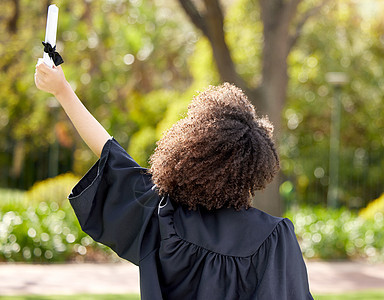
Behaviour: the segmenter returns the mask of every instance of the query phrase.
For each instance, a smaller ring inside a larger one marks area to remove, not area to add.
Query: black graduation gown
[[[308,285],[307,272],[292,224],[288,219],[273,217],[254,208],[237,211],[231,208],[208,211],[204,209],[190,210],[174,203],[167,197],[160,198],[146,169],[140,167],[115,140],[111,139],[105,144],[100,159],[88,172],[73,189],[69,199],[83,230],[95,240],[109,246],[121,257],[139,266],[141,298],[145,300],[170,299],[202,299],[217,300],[232,299],[291,300],[312,299]]]

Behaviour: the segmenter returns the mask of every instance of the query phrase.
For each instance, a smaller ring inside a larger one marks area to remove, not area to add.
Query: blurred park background
[[[361,259],[373,262],[384,261],[384,100],[383,56],[384,52],[384,2],[379,0],[286,0],[86,0],[80,1],[58,0],[59,16],[57,47],[65,62],[63,68],[68,80],[86,106],[105,127],[141,165],[148,166],[148,159],[162,133],[185,114],[189,102],[196,93],[209,85],[228,81],[236,84],[246,92],[260,114],[268,114],[274,125],[281,161],[281,174],[268,190],[256,197],[255,205],[273,214],[288,216],[293,222],[305,257],[309,259]],[[2,0],[0,16],[0,261],[25,262],[112,261],[116,259],[108,249],[95,243],[81,231],[66,198],[77,181],[97,159],[81,140],[55,99],[34,86],[34,69],[38,58],[42,57],[47,8],[51,1]]]

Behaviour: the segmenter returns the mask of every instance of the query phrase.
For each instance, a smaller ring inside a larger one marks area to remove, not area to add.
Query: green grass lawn
[[[384,290],[380,291],[370,291],[358,292],[341,294],[329,295],[314,295],[314,299],[317,300],[384,300]]]
[[[87,294],[83,295],[75,295],[45,296],[37,295],[15,296],[0,296],[0,300],[67,300],[65,299],[74,300],[113,300],[140,300],[140,296],[135,294],[125,295],[127,294],[119,295],[112,295],[114,294],[104,295]],[[384,300],[384,290],[382,291],[367,291],[363,292],[349,293],[333,295],[314,295],[314,300],[367,300]]]

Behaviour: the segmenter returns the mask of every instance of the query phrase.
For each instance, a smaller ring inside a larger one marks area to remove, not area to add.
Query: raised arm
[[[79,134],[92,151],[99,157],[100,157],[103,147],[107,140],[111,138],[111,137],[101,124],[95,119],[82,103],[73,90],[67,81],[63,72],[61,66],[51,68],[43,63],[36,65],[35,82],[36,86],[41,90],[48,92],[54,95],[61,105],[72,122]]]

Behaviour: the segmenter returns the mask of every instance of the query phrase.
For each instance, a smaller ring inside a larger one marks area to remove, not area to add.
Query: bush
[[[66,198],[71,189],[78,180],[75,176],[67,174],[35,184],[28,192],[5,190],[0,190],[0,261],[49,262],[58,262],[74,260],[114,260],[117,256],[111,256],[112,250],[95,242],[85,233],[81,229],[75,215]]]
[[[377,220],[379,221],[383,219],[384,215],[384,194],[382,194],[379,198],[371,202],[364,208],[360,210],[359,215],[360,216],[364,218],[364,219]]]
[[[344,208],[336,210],[317,207],[313,208],[306,207],[300,209],[288,211],[285,215],[295,224],[295,231],[302,249],[305,258],[337,259],[368,259],[372,261],[384,261],[384,234],[383,230],[384,222],[383,218],[375,220],[367,220],[360,217],[355,213]]]
[[[73,175],[67,174],[35,184],[28,192],[0,189],[0,261],[57,262],[75,260],[115,260],[116,257],[109,248],[95,242],[81,230],[75,215],[66,198],[72,188],[79,179]],[[305,258],[338,259],[347,259],[366,258],[373,261],[384,261],[384,219],[381,206],[384,201],[384,195],[365,208],[359,215],[346,209],[331,210],[319,207],[307,207],[289,210],[285,215],[291,219],[295,226],[295,230]]]
[[[80,178],[70,173],[59,175],[56,177],[47,179],[36,183],[27,191],[26,196],[29,202],[38,202],[57,203],[61,207],[67,203],[67,197],[72,189],[75,185],[80,179]]]

